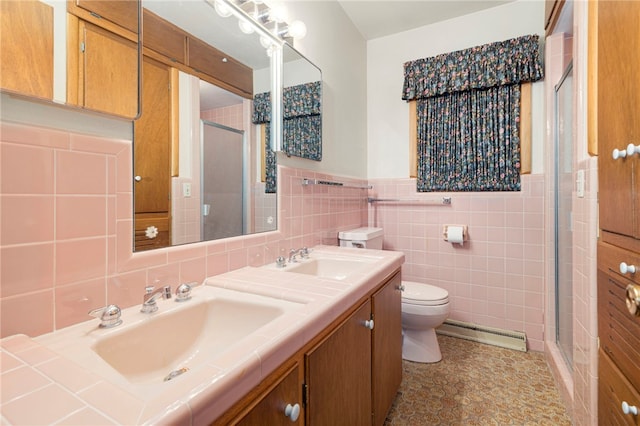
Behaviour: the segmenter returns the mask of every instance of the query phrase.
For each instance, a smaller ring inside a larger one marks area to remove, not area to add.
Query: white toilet
[[[402,281],[403,292],[402,299],[403,359],[411,361],[425,363],[431,363],[440,361],[442,357],[438,342],[436,337],[435,328],[439,326],[448,318],[450,307],[447,290],[431,285],[407,281]],[[383,233],[383,228],[374,228],[364,227],[339,233],[340,246],[345,247],[367,248],[372,249],[382,249]]]

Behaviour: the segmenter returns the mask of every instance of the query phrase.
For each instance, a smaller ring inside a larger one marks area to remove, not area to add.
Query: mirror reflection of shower
[[[247,234],[247,218],[245,205],[248,201],[245,189],[247,180],[247,168],[245,164],[245,153],[248,149],[244,131],[207,121],[201,119],[202,155],[202,209],[201,214],[202,222],[201,231],[203,240],[212,240]]]
[[[574,179],[573,172],[574,155],[573,150],[573,67],[570,63],[562,78],[555,88],[555,148],[556,152],[555,159],[555,273],[556,315],[556,342],[570,370],[573,366],[573,241],[572,217]]]

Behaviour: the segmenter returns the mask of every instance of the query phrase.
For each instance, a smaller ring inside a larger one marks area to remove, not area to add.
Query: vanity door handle
[[[142,177],[138,175],[137,174],[134,178],[134,179],[136,182],[140,182],[142,179]]]
[[[622,410],[625,415],[628,414],[638,415],[638,408],[635,406],[631,406],[625,401],[623,401],[621,405],[622,406]]]
[[[620,273],[623,274],[629,273],[631,274],[635,274],[636,270],[637,269],[635,265],[628,265],[627,263],[623,262],[621,262],[619,266]]]
[[[625,149],[620,150],[618,149],[614,149],[612,152],[612,156],[614,160],[616,160],[620,158],[625,158],[627,155],[627,150]]]
[[[297,402],[295,405],[288,404],[285,408],[285,416],[290,418],[291,422],[296,422],[299,417],[300,413],[300,406]]]
[[[364,322],[364,326],[369,329],[372,330],[374,329],[374,321],[372,318],[371,320],[367,320]]]
[[[640,154],[640,145],[635,145],[632,143],[630,143],[627,147],[626,152],[627,156],[632,156],[635,154]]]

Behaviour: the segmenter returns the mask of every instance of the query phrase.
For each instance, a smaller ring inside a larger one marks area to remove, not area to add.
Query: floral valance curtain
[[[318,81],[284,88],[283,93],[283,150],[286,154],[318,161],[322,159],[321,131],[322,127],[321,116],[321,81]],[[275,192],[276,186],[276,158],[270,147],[271,98],[270,93],[266,92],[254,95],[253,124],[267,124],[266,130],[266,192]]]
[[[519,134],[520,112],[520,83],[540,80],[543,75],[538,49],[538,36],[531,35],[405,63],[404,100],[416,100],[417,116],[417,145],[418,165],[417,188],[419,192],[438,191],[520,191],[520,141]]]
[[[543,76],[543,69],[540,61],[539,48],[539,37],[534,34],[520,37],[408,62],[404,64],[404,83],[402,100],[408,100],[421,99],[445,94],[521,83],[540,80]]]

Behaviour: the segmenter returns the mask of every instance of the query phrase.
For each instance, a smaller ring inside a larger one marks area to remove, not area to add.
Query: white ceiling
[[[366,40],[377,38],[469,14],[508,3],[515,0],[408,0],[337,0],[345,12]]]

